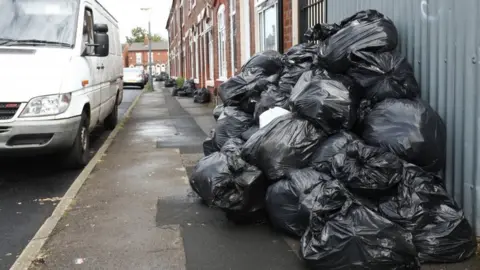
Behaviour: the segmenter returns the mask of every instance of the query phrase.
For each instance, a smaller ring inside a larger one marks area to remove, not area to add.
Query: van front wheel
[[[67,152],[66,157],[66,161],[65,165],[69,168],[74,169],[80,169],[86,166],[89,161],[89,150],[90,146],[89,129],[89,120],[87,114],[83,111],[81,118],[80,125],[74,142],[71,148]]]

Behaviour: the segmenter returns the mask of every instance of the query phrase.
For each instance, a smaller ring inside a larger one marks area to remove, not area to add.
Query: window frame
[[[89,29],[88,38],[87,42],[84,41],[83,28],[82,29],[82,54],[85,50],[86,51],[86,55],[90,56],[95,55],[95,50],[93,46],[88,46],[85,44],[94,44],[94,29],[93,31],[94,25],[94,17],[93,10],[90,6],[85,6],[84,9],[84,17],[83,19],[84,27],[88,27],[88,21],[86,25],[85,25],[88,15],[88,13],[90,13],[91,23],[91,29]]]
[[[258,43],[258,47],[260,51],[265,51],[265,14],[267,10],[273,8],[275,16],[275,34],[274,38],[275,46],[273,49],[278,51],[279,46],[278,41],[279,30],[278,21],[278,0],[267,0],[257,5],[257,7],[258,29],[257,39]]]
[[[190,59],[191,73],[189,78],[185,78],[185,79],[189,79],[193,77],[194,75],[194,61],[193,44],[193,40],[191,39],[189,44],[190,46]]]
[[[194,41],[195,59],[195,70],[194,79],[196,79],[198,80],[200,76],[199,71],[199,55],[198,51],[199,51],[198,37],[196,36],[195,35]]]
[[[235,26],[236,12],[236,0],[229,0],[230,10],[230,41],[231,61],[231,72],[232,76],[234,76],[236,72],[236,47],[235,38],[234,33],[235,35],[237,30]],[[233,30],[233,29],[235,29],[235,34]]]
[[[218,46],[218,64],[219,76],[219,80],[226,80],[227,78],[227,72],[226,49],[226,40],[225,13],[225,7],[222,3],[218,9],[217,14],[217,18]],[[223,20],[222,24],[220,24],[221,19],[222,20]]]

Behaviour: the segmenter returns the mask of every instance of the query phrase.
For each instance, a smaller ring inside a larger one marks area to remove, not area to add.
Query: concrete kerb
[[[47,218],[35,235],[22,252],[10,269],[11,270],[27,270],[39,254],[42,248],[58,223],[67,210],[85,182],[97,164],[102,158],[115,138],[126,122],[127,122],[132,111],[138,102],[140,98],[145,92],[145,89],[133,102],[126,112],[124,117],[122,120],[111,133],[97,152],[87,165],[77,177],[54,210],[51,216]]]

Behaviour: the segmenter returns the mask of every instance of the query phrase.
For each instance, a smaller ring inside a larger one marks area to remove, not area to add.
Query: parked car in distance
[[[145,87],[146,81],[144,73],[141,69],[135,68],[124,68],[124,72],[123,83],[124,86],[137,86],[141,88]]]
[[[159,79],[159,81],[166,81],[169,77],[168,73],[164,72],[161,72],[158,77]]]

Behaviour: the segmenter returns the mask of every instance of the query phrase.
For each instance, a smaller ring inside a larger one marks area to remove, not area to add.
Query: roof
[[[147,51],[149,48],[148,44],[145,45],[144,42],[137,42],[129,45],[129,47],[128,51]],[[158,42],[152,42],[152,50],[168,50],[169,46],[167,41],[162,41]]]

